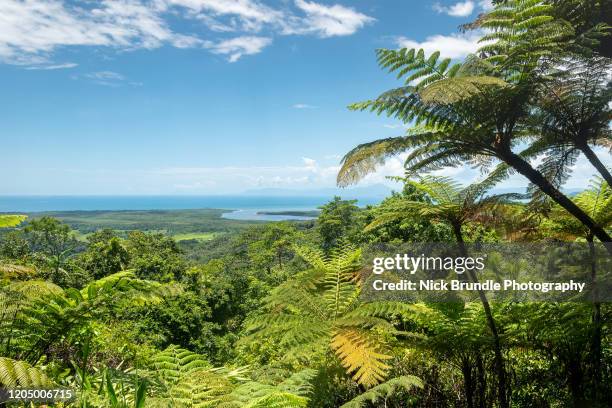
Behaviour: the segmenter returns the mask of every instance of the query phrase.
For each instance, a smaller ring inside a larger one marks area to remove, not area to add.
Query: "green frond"
[[[48,281],[32,280],[26,281],[15,281],[4,287],[5,290],[17,292],[21,294],[28,299],[36,299],[51,295],[60,295],[63,293],[63,289],[54,283]]]
[[[397,79],[404,79],[406,84],[419,80],[417,88],[426,83],[430,83],[436,80],[448,77],[452,74],[456,73],[458,68],[450,65],[450,59],[447,58],[440,60],[440,52],[434,52],[428,57],[426,57],[424,50],[404,49],[398,50],[381,49],[377,50],[378,61],[381,68],[389,69],[389,72],[397,72]]]
[[[576,195],[572,200],[582,209],[600,226],[604,228],[609,228],[612,224],[612,190],[608,184],[600,177],[596,177],[591,182],[590,187],[586,190]]]
[[[285,392],[274,392],[259,398],[255,399],[244,405],[244,408],[306,408],[308,405],[308,399],[300,396]]]
[[[14,388],[45,387],[53,385],[53,383],[43,371],[23,361],[15,360],[5,357],[0,357],[0,387],[7,388]]]
[[[359,396],[341,406],[341,408],[360,408],[367,407],[371,404],[377,405],[381,402],[386,400],[404,391],[408,391],[414,388],[423,388],[423,382],[418,377],[409,375],[394,378],[376,386],[359,395]]]
[[[345,155],[341,162],[342,165],[337,177],[337,182],[339,186],[346,186],[355,183],[368,174],[372,173],[390,157],[430,142],[436,138],[437,131],[433,129],[418,128],[411,131],[405,136],[383,139],[372,142],[359,145]]]
[[[316,376],[318,371],[312,369],[305,369],[294,373],[285,380],[278,384],[278,389],[285,392],[304,397],[310,396],[315,391],[311,382]]]
[[[489,87],[506,87],[510,85],[507,82],[497,77],[489,76],[460,76],[462,77],[445,78],[432,83],[419,91],[421,98],[425,103],[444,104],[453,104],[475,96],[480,94]]]
[[[358,316],[361,317],[377,317],[388,318],[391,316],[398,316],[409,317],[415,312],[415,305],[402,302],[396,302],[386,301],[384,302],[370,302],[361,304],[360,307],[346,314],[344,317],[349,318]]]
[[[176,383],[182,376],[204,368],[210,368],[209,363],[200,355],[173,345],[151,357],[151,363],[152,367],[157,373],[159,377],[170,383]]]
[[[15,227],[17,226],[27,219],[27,215],[0,215],[0,228],[4,228]]]

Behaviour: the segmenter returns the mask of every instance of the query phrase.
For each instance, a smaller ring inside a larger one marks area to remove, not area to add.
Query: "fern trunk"
[[[532,183],[541,189],[548,196],[577,219],[596,237],[603,243],[608,243],[612,242],[611,236],[570,199],[550,183],[540,172],[535,169],[525,160],[513,152],[506,152],[499,157],[518,172],[524,176]],[[612,245],[604,245],[607,251],[612,255]]]
[[[494,342],[495,370],[498,381],[497,391],[498,395],[499,408],[508,408],[507,389],[506,375],[503,356],[501,350],[501,345],[498,332],[495,321],[493,317],[489,303],[484,292],[479,288],[478,293],[484,310],[488,325],[493,337]],[[453,223],[453,231],[458,244],[461,257],[468,257],[468,252],[462,235],[460,223]],[[479,280],[472,270],[468,270],[468,274],[471,280],[475,283]]]
[[[580,151],[584,154],[591,164],[595,167],[602,177],[607,183],[608,185],[612,187],[612,175],[605,165],[601,161],[592,149],[586,144],[579,146]]]
[[[601,365],[601,356],[602,352],[601,347],[602,327],[601,304],[599,300],[599,294],[597,290],[596,275],[596,254],[593,236],[589,234],[587,237],[587,241],[589,246],[589,250],[591,266],[591,279],[594,289],[594,297],[592,321],[594,326],[591,344],[591,354],[594,382],[593,386],[594,394],[594,400],[597,401],[599,397],[599,393],[601,385],[602,372]]]
[[[469,359],[465,358],[462,362],[462,373],[464,378],[466,401],[468,408],[474,408],[474,389],[472,375],[472,368]]]

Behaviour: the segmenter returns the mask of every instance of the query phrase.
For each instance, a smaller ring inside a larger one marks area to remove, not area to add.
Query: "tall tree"
[[[446,223],[451,226],[462,257],[467,257],[468,253],[465,243],[463,228],[468,222],[491,220],[491,215],[496,206],[507,203],[509,199],[521,197],[516,194],[492,195],[486,195],[491,185],[486,183],[474,184],[463,188],[448,178],[427,176],[419,182],[409,182],[419,190],[427,194],[430,200],[416,201],[406,200],[397,202],[394,208],[374,220],[374,224],[378,224],[409,216],[416,218],[425,218]],[[508,407],[506,376],[499,333],[490,305],[483,290],[478,292],[493,339],[495,358],[495,368],[498,379],[498,395],[500,407]],[[476,282],[477,278],[473,271],[468,271],[471,280]]]
[[[35,255],[41,262],[48,271],[49,277],[56,283],[74,285],[74,277],[67,268],[68,262],[76,253],[76,251],[80,244],[75,238],[69,226],[62,223],[57,219],[45,216],[39,219],[32,220],[25,228],[26,235],[30,243],[31,248]]]
[[[530,0],[517,0],[498,7],[482,19],[481,26],[494,31],[481,39],[494,44],[486,44],[481,49],[482,58],[471,56],[464,63],[451,65],[451,59],[440,60],[438,51],[427,58],[423,50],[378,50],[378,58],[381,66],[395,72],[405,81],[405,86],[385,92],[376,99],[352,105],[353,110],[369,110],[393,116],[407,123],[416,121],[417,126],[409,130],[406,136],[384,139],[357,146],[344,157],[338,179],[339,185],[346,185],[358,180],[390,156],[410,150],[404,166],[412,173],[445,167],[469,164],[486,168],[498,160],[503,163],[496,169],[493,179],[501,180],[512,171],[520,173],[544,193],[575,217],[603,242],[612,241],[609,234],[597,224],[550,180],[516,152],[516,148],[533,139],[532,127],[526,121],[532,111],[531,102],[542,80],[542,62],[545,56],[558,49],[570,30],[566,25],[550,16],[551,7]]]
[[[341,240],[351,240],[358,230],[357,226],[358,222],[359,208],[356,204],[357,200],[343,200],[337,196],[328,203],[320,207],[321,212],[317,220],[317,231],[321,237],[323,249],[328,251],[335,247]]]
[[[603,179],[595,179],[591,184],[590,188],[580,193],[573,198],[574,202],[583,209],[603,228],[610,228],[612,224],[612,189]],[[589,247],[591,275],[592,282],[596,285],[597,276],[597,253],[592,232],[572,218],[568,216],[562,208],[555,208],[551,215],[554,225],[554,229],[563,234],[586,239]],[[593,307],[593,323],[594,327],[591,344],[591,351],[596,391],[599,387],[602,375],[601,370],[601,354],[602,322],[601,303],[597,298],[598,294],[596,292]]]

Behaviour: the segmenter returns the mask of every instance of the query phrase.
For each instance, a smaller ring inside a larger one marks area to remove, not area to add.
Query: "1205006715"
[[[74,390],[67,388],[0,388],[0,403],[11,402],[61,402],[59,401],[66,402],[71,401],[75,396]]]

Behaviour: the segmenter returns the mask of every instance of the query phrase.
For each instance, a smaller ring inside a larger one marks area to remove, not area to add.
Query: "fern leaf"
[[[4,357],[0,357],[0,386],[8,388],[23,387],[21,388],[32,387],[44,387],[53,385],[53,383],[42,370],[32,366],[25,362]]]
[[[337,331],[332,340],[331,346],[338,356],[343,365],[358,383],[362,384],[367,387],[375,385],[384,379],[390,366],[384,363],[392,357],[380,352],[376,343],[364,331],[360,331],[356,329],[343,329]]]

